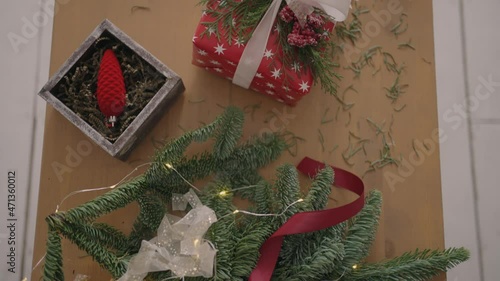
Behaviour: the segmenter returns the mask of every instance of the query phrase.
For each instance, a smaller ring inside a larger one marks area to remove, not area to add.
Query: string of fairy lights
[[[87,189],[85,189],[74,191],[66,195],[56,206],[55,213],[59,213],[61,205],[69,198],[79,194],[105,190],[111,190],[121,185],[140,168],[153,164],[153,162],[147,162],[149,163],[144,163],[137,166],[117,183],[109,186]],[[299,198],[299,199],[286,206],[283,211],[277,214],[273,213],[256,213],[245,210],[237,209],[221,217],[220,220],[234,215],[241,214],[249,215],[259,217],[279,217],[284,215],[288,210],[288,209],[297,204],[304,202],[304,198]],[[176,173],[183,181],[197,192],[202,193],[200,189],[187,180],[171,163],[165,163],[164,167]],[[251,185],[227,190],[222,190],[217,195],[222,198],[227,196],[237,191],[238,191],[250,188],[258,187],[258,185]],[[32,269],[32,274],[36,269],[44,260],[46,258],[46,254],[44,254]],[[174,276],[160,281],[165,281],[175,279],[184,280],[184,277]],[[355,264],[351,268],[355,270],[359,268],[359,265]],[[339,281],[344,275],[346,271],[344,273],[335,281]],[[21,281],[28,281],[28,277],[24,277]],[[217,250],[215,246],[209,241],[212,247]],[[216,266],[214,270],[216,273]]]

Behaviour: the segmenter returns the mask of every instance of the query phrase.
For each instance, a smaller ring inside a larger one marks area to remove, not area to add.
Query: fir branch
[[[63,235],[75,244],[82,250],[83,250],[93,257],[96,262],[111,273],[113,277],[118,278],[126,272],[127,266],[125,260],[121,260],[114,254],[108,251],[101,243],[97,243],[86,233],[82,229],[82,225],[76,224],[70,222],[66,222],[65,226],[59,230],[61,233]]]
[[[156,232],[166,212],[166,209],[161,199],[156,193],[146,193],[141,195],[137,199],[140,209],[139,215],[138,216],[133,224],[133,229],[129,236],[128,244],[132,252],[134,252],[139,249],[142,240],[148,240],[152,238]]]
[[[281,218],[267,217],[240,216],[233,213],[236,207],[232,203],[234,194],[246,196],[255,204],[250,209],[260,213],[279,213],[299,197],[299,185],[297,172],[292,165],[279,167],[277,179],[273,186],[258,175],[258,169],[274,161],[287,146],[281,136],[274,134],[254,138],[241,145],[236,145],[236,136],[223,136],[226,148],[213,153],[205,152],[188,158],[182,154],[191,141],[206,140],[218,133],[225,135],[242,125],[240,121],[225,121],[219,118],[215,123],[188,133],[167,145],[164,151],[159,152],[155,165],[164,169],[160,172],[148,170],[150,178],[143,176],[120,186],[80,207],[64,212],[54,213],[46,219],[50,229],[47,258],[43,280],[63,280],[61,242],[60,233],[90,255],[116,278],[123,274],[132,255],[139,249],[141,241],[151,239],[165,211],[164,205],[171,197],[171,192],[186,191],[188,185],[181,177],[164,166],[166,160],[175,160],[176,171],[183,175],[189,182],[215,174],[213,181],[206,185],[200,197],[203,203],[214,210],[219,220],[211,226],[205,237],[217,247],[216,275],[211,279],[244,281],[253,269],[259,257],[259,250],[262,244],[285,221]],[[358,264],[367,256],[370,245],[374,238],[381,205],[381,197],[379,192],[372,190],[361,213],[351,220],[319,231],[286,237],[275,272],[277,280],[323,280],[329,277],[342,278],[346,280],[422,280],[449,268],[468,258],[468,252],[463,249],[452,249],[444,251],[425,251],[406,254],[394,260],[372,265]],[[287,217],[299,211],[319,210],[326,207],[331,189],[333,171],[329,166],[317,174],[303,203],[288,208]],[[128,238],[112,227],[98,223],[89,223],[99,216],[127,204],[132,201],[139,201],[141,212],[134,224],[132,233]],[[382,133],[385,152],[381,156],[381,161],[372,163],[374,168],[390,160],[390,149],[385,140],[385,133],[380,126],[374,126]],[[171,277],[171,272],[150,273],[146,280],[160,280]],[[361,148],[365,141],[351,132],[350,134]],[[221,123],[234,129],[217,131]],[[235,190],[243,185],[257,185],[253,188]],[[201,277],[189,277],[189,281],[208,280]],[[225,149],[230,150],[225,158],[218,155]],[[220,191],[230,191],[224,196],[220,195]],[[351,268],[353,264],[359,265],[356,269]]]
[[[279,155],[285,150],[286,144],[280,136],[276,134],[265,134],[260,137],[252,139],[238,149],[234,150],[231,160],[235,161],[238,159],[241,166],[240,169],[244,167],[250,170],[254,170],[263,167],[278,158]]]
[[[281,213],[289,206],[284,215],[279,217],[281,223],[285,223],[290,217],[298,211],[298,206],[296,205],[290,206],[293,203],[299,199],[300,186],[298,178],[298,174],[296,169],[293,165],[287,164],[282,166],[277,169],[277,179],[274,185],[276,192],[276,202],[278,205],[277,213]]]
[[[123,207],[135,200],[141,193],[144,186],[144,178],[141,176],[128,183],[123,184],[120,186],[115,188],[109,192],[86,203],[78,207],[68,210],[65,214],[65,220],[75,223],[83,223],[92,221],[98,217]]]
[[[254,208],[257,213],[265,213],[273,209],[274,202],[272,201],[273,195],[272,190],[272,186],[268,183],[267,182],[262,184],[258,187],[255,190],[254,200],[255,204]]]
[[[355,46],[356,42],[360,37],[362,33],[362,23],[359,17],[363,14],[369,13],[369,9],[364,8],[358,6],[357,2],[355,2],[351,14],[351,21],[347,20],[339,23],[338,22],[335,28],[337,37],[344,41],[349,40]]]
[[[239,235],[234,249],[233,260],[233,266],[230,274],[235,278],[239,277],[245,280],[250,274],[254,268],[260,255],[259,251],[261,246],[272,233],[275,229],[268,223],[268,219],[254,219],[249,221],[242,231]]]
[[[435,250],[425,250],[421,251],[417,250],[413,252],[406,253],[399,257],[391,260],[375,264],[361,265],[359,269],[355,270],[346,280],[350,280],[397,281],[401,280],[416,281],[427,280],[467,260],[470,254],[465,248],[451,248],[443,251]]]
[[[300,264],[281,267],[275,271],[274,277],[275,275],[278,280],[296,281],[307,280],[322,280],[322,277],[335,268],[337,262],[343,259],[344,251],[344,246],[335,239],[325,238],[318,244],[319,246]]]
[[[145,175],[147,185],[155,189],[162,189],[166,181],[166,178],[173,173],[173,172],[165,168],[165,164],[168,163],[177,168],[177,162],[181,160],[184,152],[191,143],[195,141],[200,142],[205,141],[214,134],[221,122],[221,119],[224,118],[224,114],[223,114],[210,124],[190,132],[185,133],[184,135],[168,143],[163,150],[159,151],[155,157],[154,162],[148,170]]]
[[[324,209],[327,205],[331,191],[334,180],[334,174],[333,169],[329,166],[328,166],[317,173],[307,195],[304,199],[304,203],[299,206],[301,211],[315,211]]]
[[[280,255],[281,259],[280,264],[284,266],[301,264],[316,251],[317,248],[320,247],[324,238],[331,238],[338,237],[339,230],[343,228],[344,224],[337,224],[339,225],[327,229],[311,233],[300,234],[286,237]],[[328,166],[317,173],[314,179],[310,189],[302,204],[297,207],[301,212],[308,211],[315,211],[324,209],[328,202],[332,187],[333,179],[333,169]]]
[[[243,132],[244,113],[240,110],[236,108],[232,107],[228,107],[220,120],[220,124],[215,134],[215,143],[213,152],[216,157],[220,159],[224,159],[228,157],[234,149],[237,142],[241,137]]]
[[[215,279],[231,280],[231,271],[233,263],[233,253],[236,242],[236,232],[235,215],[231,214],[235,208],[231,203],[231,197],[219,198],[221,197],[205,197],[202,200],[206,205],[213,209],[217,216],[220,218],[228,214],[234,217],[228,217],[221,219],[216,223],[211,226],[206,235],[208,240],[212,242],[217,249],[216,264],[217,271],[215,274]],[[219,185],[224,185],[223,183]]]
[[[124,253],[128,251],[127,246],[128,248],[127,237],[123,233],[119,231],[115,228],[107,224],[103,223],[94,223],[90,225],[85,224],[81,224],[80,227],[81,232],[89,239],[101,244],[105,247],[109,248],[115,251]]]
[[[204,0],[199,3],[207,6],[205,12],[215,20],[211,22],[205,22],[201,23],[208,29],[201,34],[203,36],[210,30],[215,33],[219,41],[222,37],[230,44],[239,39],[245,42],[250,38],[255,28],[271,4],[272,1],[268,0],[257,0],[249,2],[233,0],[227,0],[216,3]],[[236,25],[233,24],[236,20]]]
[[[336,274],[337,278],[341,276],[346,271],[352,270],[352,266],[361,262],[368,255],[371,245],[375,238],[382,206],[382,197],[380,191],[372,190],[368,195],[364,206],[361,212],[348,222],[349,226],[344,242],[345,255],[343,259],[340,268],[336,268]]]
[[[54,230],[49,230],[48,234],[47,245],[46,247],[47,249],[45,260],[43,276],[43,281],[64,281],[63,266],[62,248],[61,243],[61,238],[58,233]]]

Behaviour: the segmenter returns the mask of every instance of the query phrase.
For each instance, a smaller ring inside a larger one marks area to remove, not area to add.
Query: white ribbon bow
[[[216,222],[217,218],[214,211],[208,207],[203,205],[193,190],[183,195],[173,195],[173,210],[185,209],[188,202],[193,208],[182,218],[177,217],[170,215],[166,215],[162,221],[158,231],[158,236],[149,241],[143,240],[139,252],[130,260],[127,271],[118,281],[131,281],[142,280],[150,272],[154,272],[170,270],[176,276],[182,278],[188,276],[192,277],[201,276],[208,278],[212,277],[216,250],[211,243],[203,238],[206,232],[212,224]]]
[[[247,89],[249,88],[252,81],[257,72],[267,45],[269,36],[278,13],[282,0],[273,0],[269,8],[260,22],[255,29],[244,50],[234,76],[233,83]],[[287,3],[294,12],[302,26],[308,15],[314,11],[314,8],[318,8],[339,22],[345,20],[349,11],[351,0],[286,0]]]

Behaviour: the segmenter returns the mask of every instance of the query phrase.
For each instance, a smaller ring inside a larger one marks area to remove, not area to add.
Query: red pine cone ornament
[[[121,68],[117,58],[112,50],[108,49],[104,53],[102,57],[97,79],[97,101],[101,112],[106,116],[107,121],[112,124],[107,123],[108,126],[114,127],[114,122],[116,122],[116,117],[123,113],[126,102],[126,92],[124,80]]]

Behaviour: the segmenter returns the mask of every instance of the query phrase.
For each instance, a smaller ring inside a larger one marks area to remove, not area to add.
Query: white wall
[[[496,14],[500,9],[500,1],[496,0],[473,1],[469,0],[435,0],[434,7],[437,82],[440,125],[448,137],[441,147],[441,160],[445,233],[445,242],[447,247],[464,246],[471,250],[471,260],[448,273],[448,279],[453,281],[466,280],[476,280],[495,281],[500,280],[500,227],[499,188],[500,174],[495,163],[500,157],[500,152],[497,147],[500,142],[500,92],[500,38],[499,33],[500,19]]]
[[[38,189],[40,172],[41,149],[44,124],[45,104],[36,94],[46,81],[48,77],[50,54],[50,46],[52,31],[52,18],[42,11],[39,1],[7,1],[0,10],[0,86],[2,90],[2,103],[0,103],[0,126],[1,130],[0,159],[0,234],[0,271],[2,275],[1,279],[7,281],[20,280],[31,273],[31,262],[34,236],[35,216],[38,199]],[[10,217],[8,213],[7,179],[9,171],[15,171],[15,201],[11,201],[15,206],[15,217]],[[6,263],[11,259],[5,255],[10,253],[11,247],[15,247],[15,268],[14,273],[7,270],[12,267]],[[15,243],[8,239],[11,235],[11,231],[7,227],[7,223],[16,223],[12,233]],[[8,218],[14,218],[18,221],[7,221]],[[51,3],[45,0],[41,3]]]

